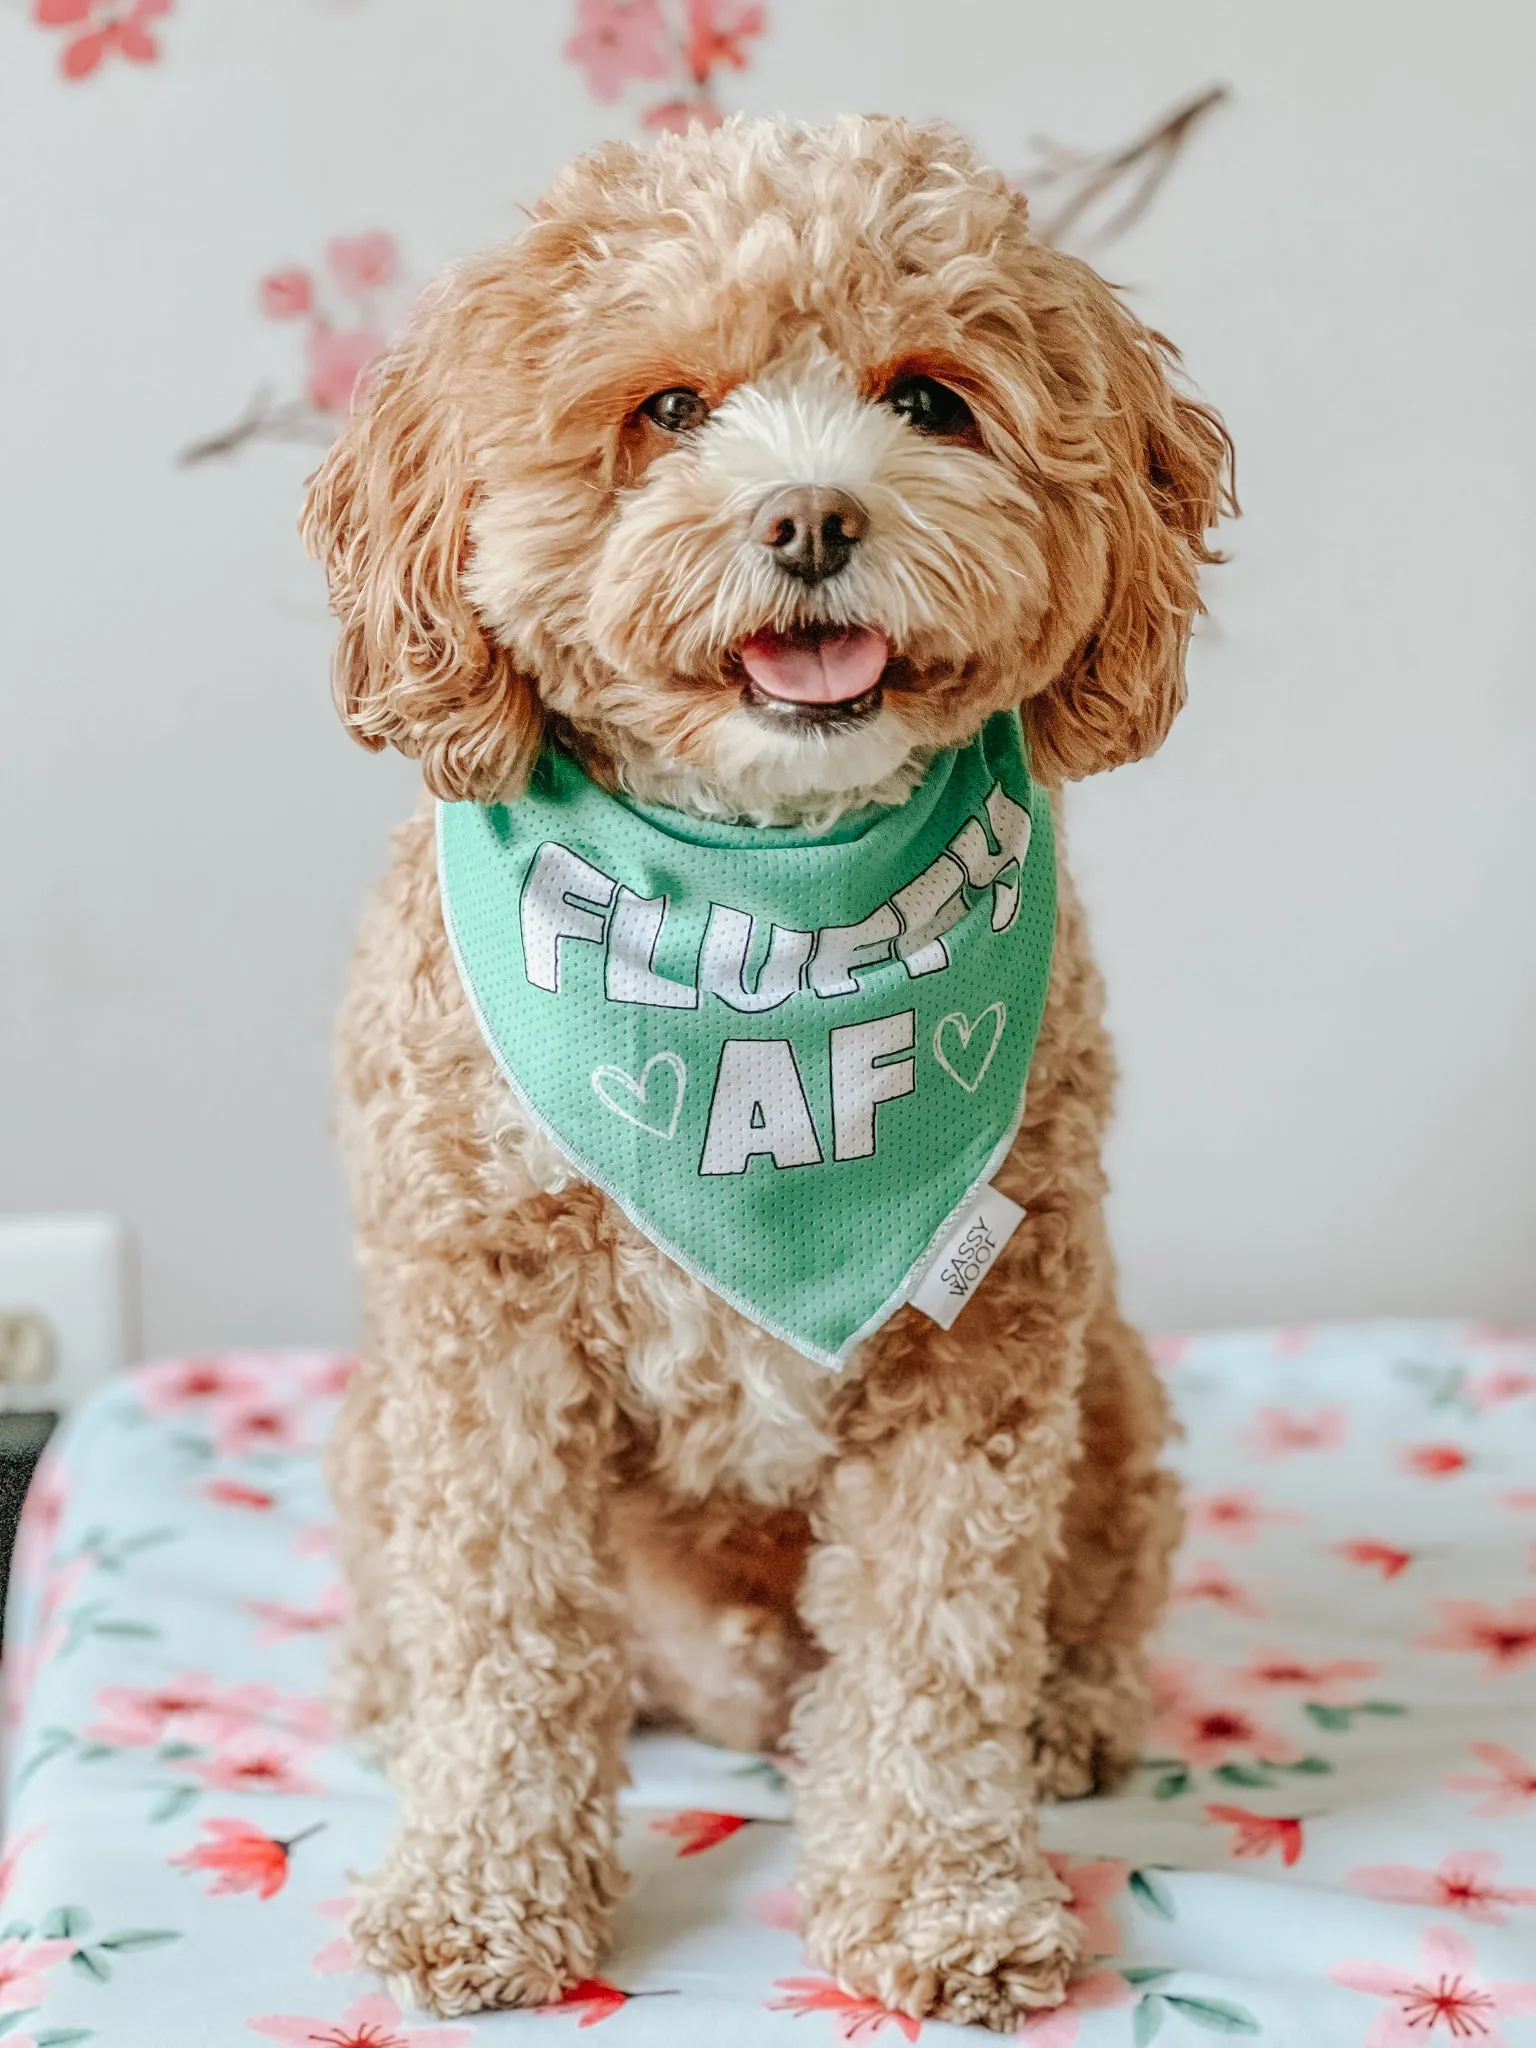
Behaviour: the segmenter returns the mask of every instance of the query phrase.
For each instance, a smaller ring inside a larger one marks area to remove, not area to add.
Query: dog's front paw
[[[912,1879],[905,1896],[892,1903],[893,1872],[872,1873],[863,1882],[846,1875],[834,1894],[808,1903],[804,1931],[811,1952],[845,1989],[907,2016],[980,2024],[1004,2032],[1015,2030],[1029,2014],[1061,2004],[1081,1946],[1081,1926],[1066,1909],[1064,1888],[1042,1864],[1037,1874],[969,1880],[954,1872]]]
[[[617,1866],[600,1870],[553,1844],[504,1857],[465,1856],[463,1843],[405,1838],[393,1843],[382,1869],[361,1883],[349,1930],[359,1965],[379,1972],[400,2004],[450,2018],[484,2009],[553,2004],[575,1983],[595,1975],[622,1882]]]

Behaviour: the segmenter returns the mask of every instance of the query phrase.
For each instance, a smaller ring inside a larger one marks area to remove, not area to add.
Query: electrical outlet
[[[109,1215],[63,1214],[50,1216],[0,1216],[0,1410],[73,1407],[127,1362],[132,1336],[130,1251],[122,1221]]]

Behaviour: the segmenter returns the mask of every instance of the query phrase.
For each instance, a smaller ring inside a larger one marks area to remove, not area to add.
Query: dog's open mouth
[[[811,725],[852,722],[877,710],[881,697],[881,680],[892,651],[887,637],[875,628],[810,625],[782,633],[769,629],[753,635],[740,648],[740,662],[746,674],[744,697],[751,708],[783,722]]]

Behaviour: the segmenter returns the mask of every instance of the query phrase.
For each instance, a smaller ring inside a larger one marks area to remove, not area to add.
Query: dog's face
[[[1047,776],[1080,774],[1151,750],[1176,711],[1205,535],[1222,506],[1228,447],[1218,421],[1171,385],[1167,346],[1135,323],[1091,270],[1029,240],[1023,204],[950,133],[863,119],[812,132],[750,122],[583,158],[556,183],[519,241],[457,271],[381,369],[312,487],[306,530],[326,560],[342,629],[337,696],[357,737],[419,755],[435,792],[486,799],[514,792],[552,715],[600,770],[643,791],[747,815],[823,814],[888,787],[1008,705],[1023,705],[1037,765]]]

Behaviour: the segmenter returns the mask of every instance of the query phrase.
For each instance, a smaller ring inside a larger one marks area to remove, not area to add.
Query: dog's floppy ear
[[[475,490],[467,428],[450,380],[462,345],[452,283],[360,388],[352,415],[310,484],[300,530],[310,552],[324,563],[333,610],[341,624],[332,682],[338,710],[350,734],[371,750],[390,744],[419,759],[428,788],[442,799],[490,801],[520,789],[538,746],[543,720],[534,687],[485,629],[464,592],[463,577]]]
[[[1088,266],[1060,257],[1077,275],[1077,307],[1094,334],[1101,371],[1091,423],[1104,456],[1092,491],[1092,519],[1107,557],[1103,599],[1096,620],[1055,682],[1022,706],[1034,762],[1048,781],[1077,778],[1142,758],[1159,746],[1185,697],[1185,654],[1193,619],[1201,608],[1197,578],[1202,565],[1221,559],[1205,538],[1222,513],[1236,513],[1231,442],[1217,414],[1182,391],[1174,381],[1178,354],[1162,336],[1140,325]]]

